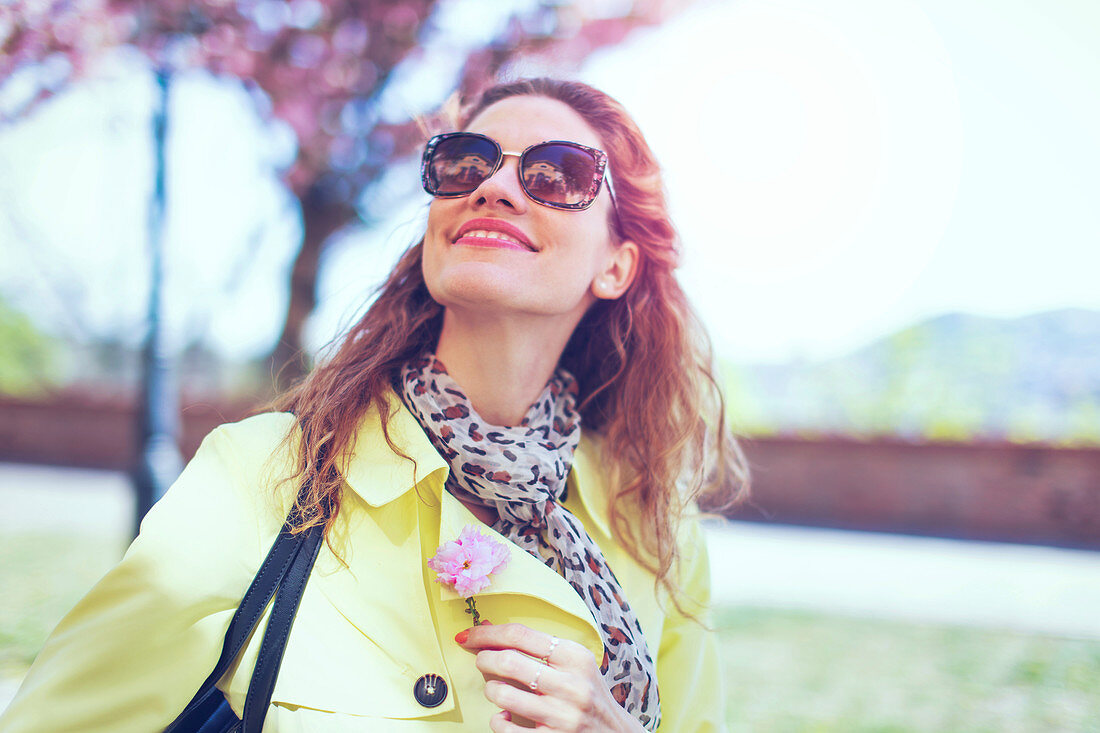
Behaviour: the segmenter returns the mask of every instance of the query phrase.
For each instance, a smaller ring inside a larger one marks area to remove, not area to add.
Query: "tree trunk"
[[[333,201],[327,197],[310,192],[301,198],[303,225],[303,243],[291,270],[289,304],[283,330],[269,358],[270,371],[277,391],[282,392],[308,372],[308,361],[301,342],[303,325],[316,305],[316,287],[322,249],[330,236],[353,219],[355,213],[346,203]]]

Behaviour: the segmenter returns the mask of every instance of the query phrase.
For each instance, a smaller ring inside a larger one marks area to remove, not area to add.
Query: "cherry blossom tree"
[[[300,203],[304,234],[290,277],[290,301],[283,331],[272,353],[273,371],[285,383],[305,371],[298,340],[303,325],[314,306],[316,281],[324,245],[335,231],[370,217],[363,194],[386,166],[415,149],[424,137],[412,119],[383,120],[379,101],[399,74],[443,49],[454,88],[469,95],[516,61],[536,59],[545,68],[569,72],[595,49],[619,41],[634,28],[661,22],[688,0],[591,0],[587,2],[532,0],[196,0],[21,0],[0,5],[0,77],[19,91],[0,101],[0,124],[16,118],[94,68],[99,54],[125,44],[139,49],[162,71],[198,67],[242,80],[262,112],[287,122],[297,137],[297,155],[282,177]],[[492,35],[465,45],[451,37],[441,17],[445,11],[474,25],[487,23]]]

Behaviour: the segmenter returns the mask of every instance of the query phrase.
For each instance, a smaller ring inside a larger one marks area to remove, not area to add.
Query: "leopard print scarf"
[[[584,600],[598,623],[605,649],[600,670],[614,698],[648,730],[655,730],[661,720],[655,666],[639,623],[604,556],[578,519],[560,504],[580,434],[580,413],[576,410],[577,386],[574,377],[559,367],[518,427],[502,427],[486,424],[439,360],[430,354],[407,363],[401,371],[401,397],[423,427],[432,443],[452,467],[445,486],[451,493],[497,509],[499,517],[492,528],[561,574]]]

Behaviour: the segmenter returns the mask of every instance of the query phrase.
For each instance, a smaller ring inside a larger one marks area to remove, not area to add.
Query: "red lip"
[[[525,233],[517,227],[504,220],[495,218],[478,218],[466,222],[461,226],[455,239],[456,242],[469,232],[480,230],[495,231],[509,236],[517,240],[530,251],[537,251]]]

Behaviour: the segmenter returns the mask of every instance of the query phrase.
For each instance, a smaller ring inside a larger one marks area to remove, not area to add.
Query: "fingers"
[[[555,728],[561,727],[557,712],[562,706],[555,703],[554,699],[521,689],[502,681],[490,680],[485,684],[484,695],[488,701],[514,716],[525,718],[531,721]]]
[[[470,628],[456,637],[456,641],[467,650],[475,652],[486,649],[500,650],[512,649],[537,659],[546,659],[547,663],[556,668],[583,666],[594,659],[590,651],[581,645],[574,642],[537,631],[518,623],[496,625],[486,625]]]
[[[528,729],[520,726],[512,722],[512,716],[507,710],[503,710],[490,718],[490,730],[494,733],[519,733]]]
[[[510,715],[536,722],[536,726],[572,731],[583,720],[590,720],[601,704],[601,697],[616,707],[603,682],[594,656],[588,649],[577,643],[534,630],[522,624],[508,624],[472,627],[456,635],[456,641],[465,649],[476,654],[475,666],[488,678],[483,692],[487,699],[504,710],[490,720],[491,730],[503,733],[521,730]],[[543,663],[544,657],[549,657],[549,664]]]
[[[534,693],[553,695],[562,692],[562,679],[567,675],[513,650],[483,650],[478,652],[475,661],[477,668],[488,677],[493,677],[511,680]]]

